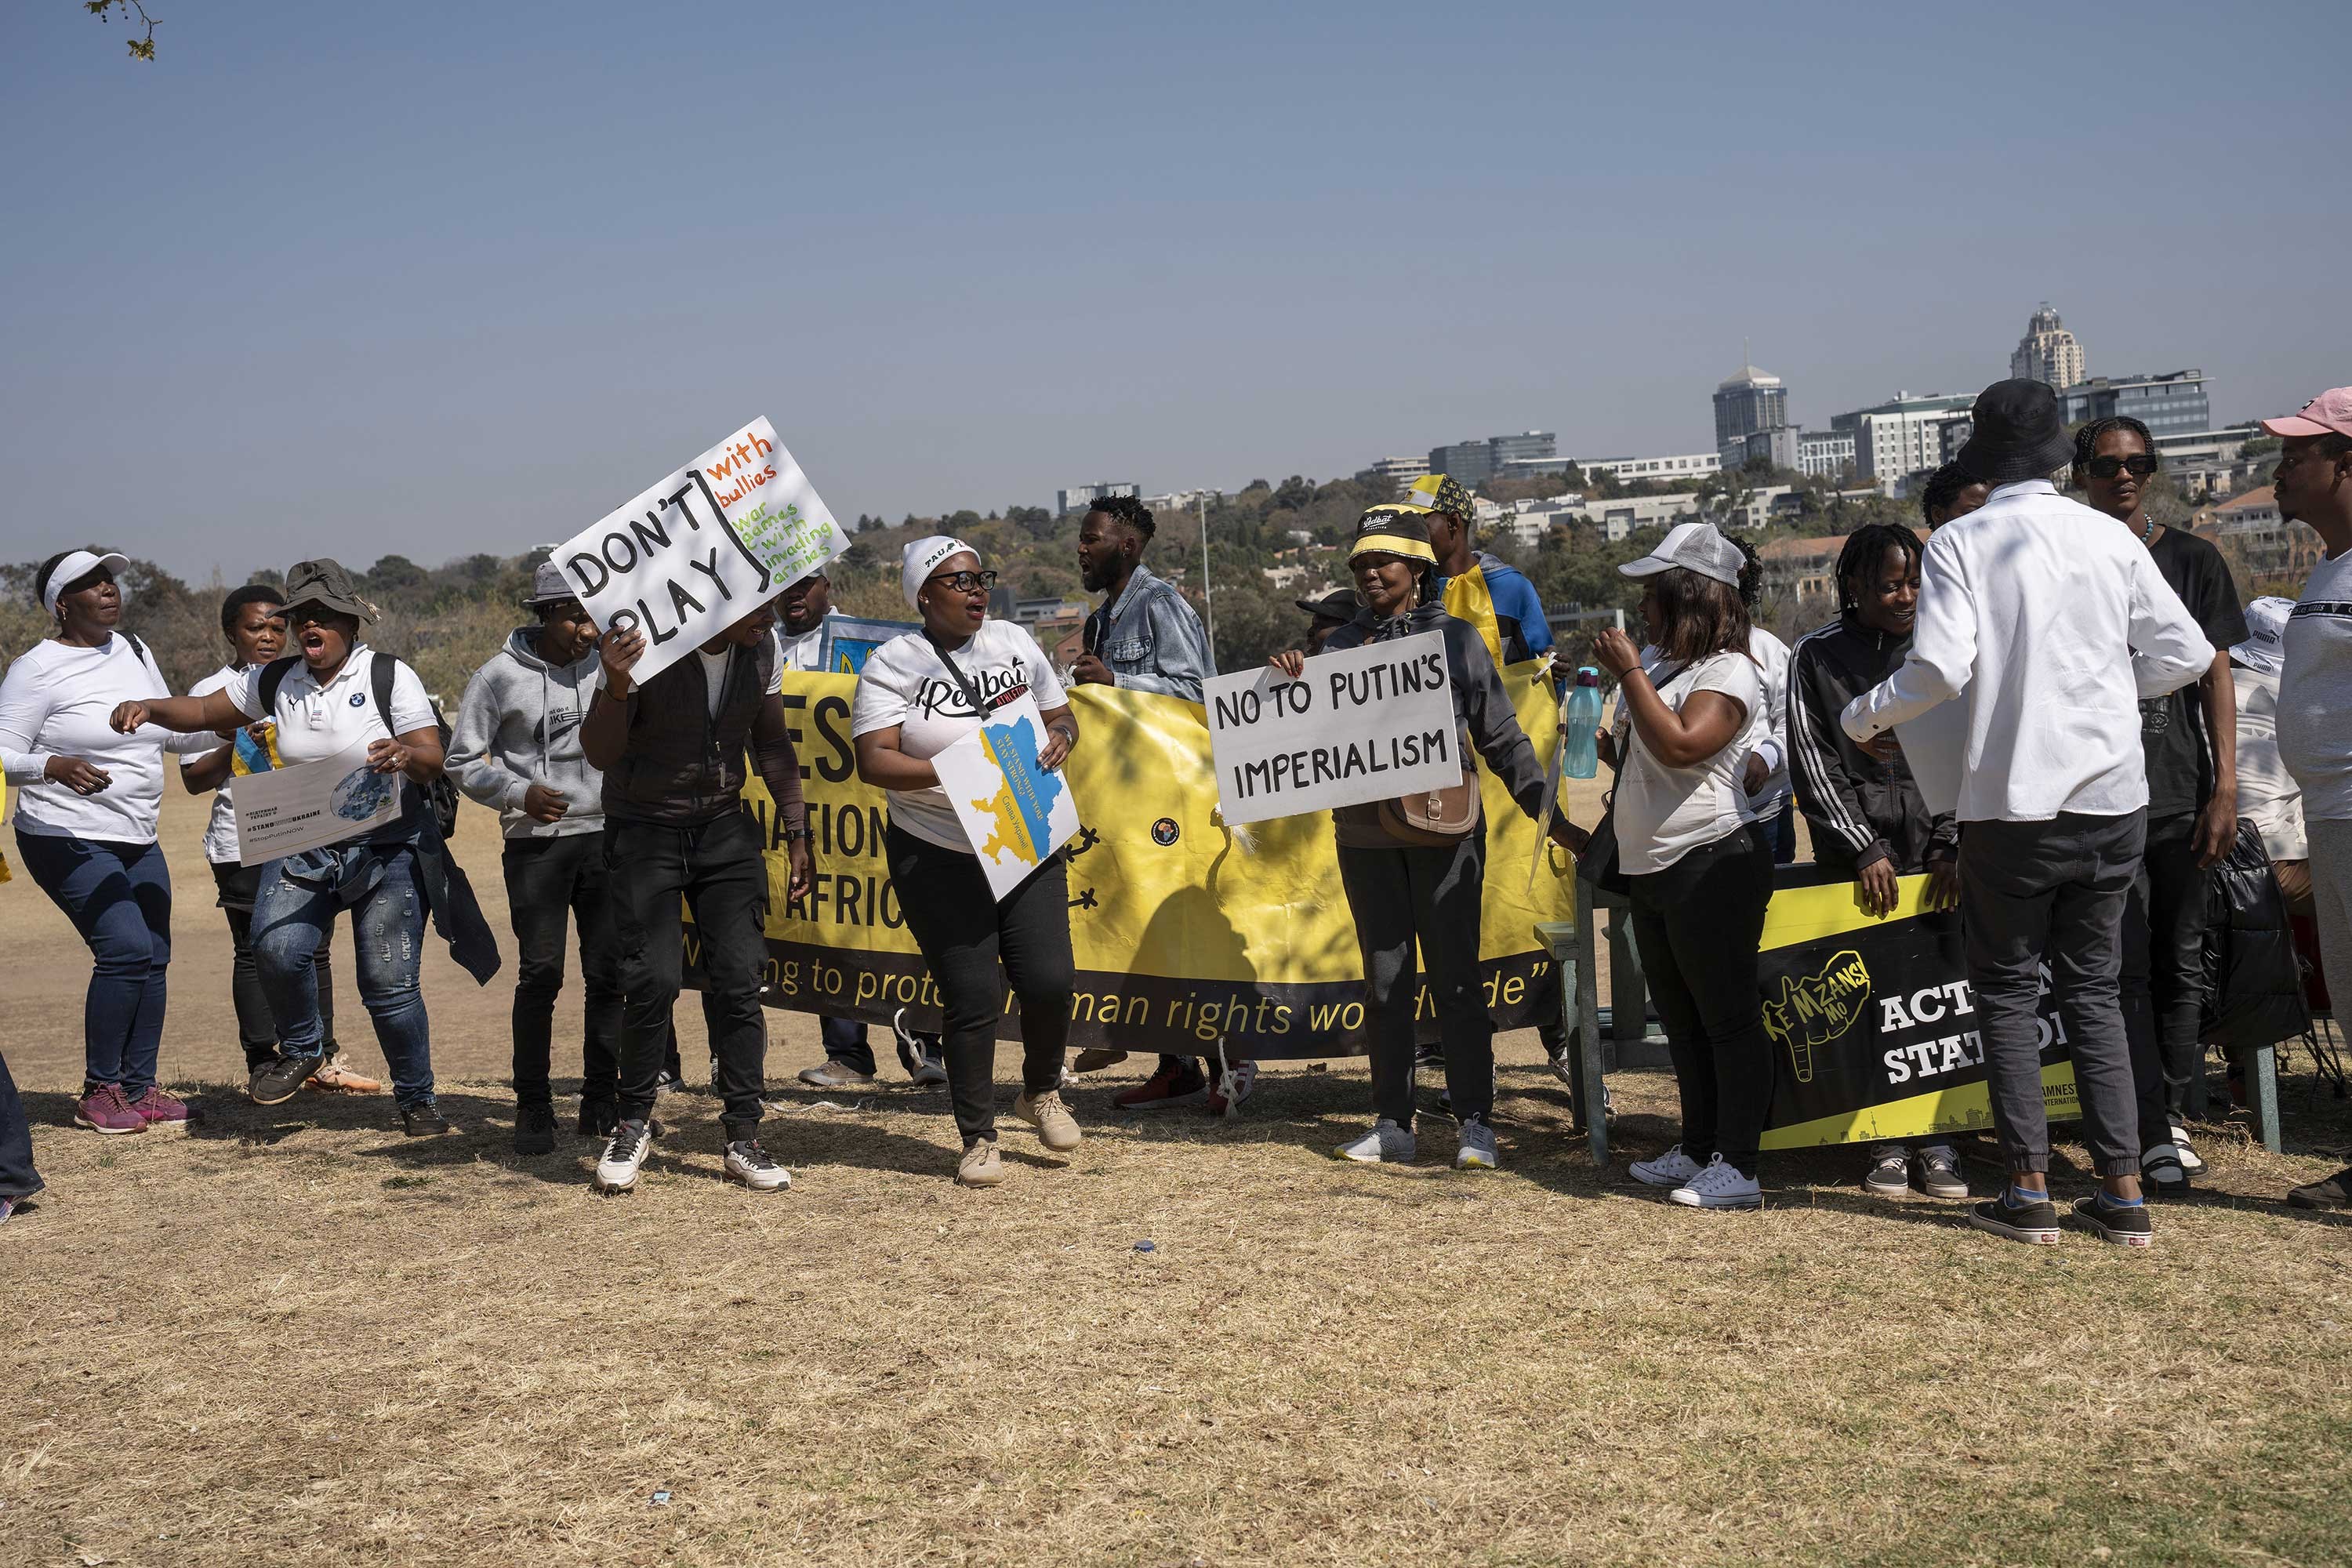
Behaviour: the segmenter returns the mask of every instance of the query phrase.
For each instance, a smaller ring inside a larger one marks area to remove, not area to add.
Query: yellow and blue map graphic
[[[1031,867],[1040,864],[1055,844],[1052,823],[1054,803],[1066,785],[1038,763],[1039,736],[1035,726],[1025,714],[1010,724],[983,724],[981,746],[1003,774],[1003,782],[992,799],[972,801],[973,808],[992,817],[994,826],[980,853],[1001,864],[1008,855]]]

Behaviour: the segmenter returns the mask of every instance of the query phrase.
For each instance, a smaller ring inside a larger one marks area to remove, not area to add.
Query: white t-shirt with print
[[[1619,756],[1626,760],[1619,771],[1614,795],[1615,829],[1622,868],[1629,875],[1652,874],[1668,868],[1688,852],[1745,827],[1754,811],[1739,784],[1753,731],[1746,719],[1730,742],[1707,759],[1686,768],[1668,767],[1645,748],[1621,699],[1616,734]],[[1678,714],[1690,695],[1701,691],[1717,691],[1741,704],[1748,716],[1758,713],[1765,701],[1762,679],[1756,662],[1742,650],[1715,654],[1673,674],[1657,690],[1665,706]],[[1659,666],[1644,661],[1654,680]]]
[[[274,716],[278,761],[289,767],[333,759],[350,747],[435,727],[431,700],[415,672],[404,663],[397,666],[390,693],[393,725],[388,729],[374,700],[372,669],[376,653],[361,643],[322,690],[307,664],[297,664],[279,685],[275,715],[264,714],[260,689],[267,666],[251,667],[226,689],[240,711],[250,720]],[[416,805],[416,786],[404,780],[404,813]]]
[[[2352,550],[2316,564],[2291,614],[2283,636],[2283,663],[2277,707],[2276,740],[2279,757],[2300,788],[2306,821],[2352,820]]]
[[[900,728],[900,752],[917,760],[928,759],[979,728],[982,721],[926,636],[919,631],[894,637],[871,652],[860,676],[850,716],[853,738],[896,725]],[[985,702],[1024,685],[1041,710],[1065,706],[1066,696],[1042,648],[1028,633],[1010,624],[990,618],[966,646],[950,655]],[[906,832],[934,845],[969,854],[974,852],[943,789],[935,786],[916,792],[888,792],[891,820]]]

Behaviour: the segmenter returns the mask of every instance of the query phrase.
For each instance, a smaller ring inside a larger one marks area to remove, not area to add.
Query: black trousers
[[[1642,966],[1666,1032],[1681,1099],[1683,1152],[1704,1166],[1716,1153],[1750,1178],[1757,1174],[1759,1140],[1769,1116],[1775,1068],[1771,1044],[1763,1026],[1758,979],[1758,948],[1773,883],[1772,847],[1751,830],[1743,827],[1686,853],[1665,871],[1629,876],[1634,928]]]
[[[211,865],[218,893],[218,905],[226,914],[233,943],[231,986],[233,1005],[248,1073],[278,1058],[277,1028],[259,979],[250,934],[254,898],[259,887],[262,866],[247,867],[233,863]],[[322,1052],[330,1060],[338,1050],[333,1016],[330,931],[322,934],[312,960],[322,1032]]]
[[[1000,903],[975,855],[930,845],[891,824],[885,837],[888,868],[907,924],[942,996],[944,1056],[956,1125],[965,1142],[995,1136],[994,1078],[995,1032],[1008,984],[1020,1005],[1024,1090],[1032,1096],[1054,1089],[1060,1081],[1075,985],[1066,862],[1057,853]]]
[[[2070,1050],[2085,1143],[2102,1177],[2137,1173],[2142,1152],[2118,985],[2124,909],[2141,855],[2144,816],[2137,811],[2122,816],[2063,814],[2049,821],[1971,821],[1960,841],[1961,910],[1969,982],[1976,1000],[1994,1125],[2011,1172],[2031,1173],[2050,1169],[2050,1142],[2041,1078],[2042,1026],[2036,1014],[2045,962]]]
[[[2207,991],[2203,952],[2213,876],[2197,865],[2195,837],[2199,813],[2148,819],[2143,857],[2125,906],[2119,984],[2142,1138],[2150,1143],[2166,1139],[2174,1117],[2204,1112],[2203,1054],[2199,1038]]]
[[[617,1096],[619,1034],[623,993],[602,832],[506,840],[501,861],[520,961],[511,1014],[514,1083],[519,1102],[551,1102],[552,1009],[564,984],[567,925],[576,922],[583,987],[583,1099],[607,1101]]]
[[[28,1121],[5,1058],[0,1057],[0,1198],[26,1198],[42,1191],[44,1184],[34,1167]]]
[[[693,912],[704,981],[704,1011],[712,1046],[724,1125],[730,1141],[753,1137],[762,1111],[765,1030],[760,991],[765,955],[764,924],[768,895],[763,835],[750,812],[736,809],[698,826],[683,828],[608,820],[603,847],[624,991],[618,1071],[618,1105],[624,1119],[648,1119],[671,1042],[671,1015],[683,982],[681,898]]]
[[[1365,1024],[1376,1116],[1412,1127],[1415,1016],[1423,969],[1440,1030],[1448,1094],[1454,1114],[1463,1121],[1489,1120],[1494,1099],[1493,1033],[1480,983],[1479,952],[1486,847],[1483,824],[1477,832],[1450,847],[1337,847],[1338,864],[1357,933],[1365,978]]]

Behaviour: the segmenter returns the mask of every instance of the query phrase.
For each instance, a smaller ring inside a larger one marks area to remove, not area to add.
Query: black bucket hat
[[[2055,393],[2047,384],[2032,379],[2008,379],[1990,384],[1978,395],[1971,413],[1973,432],[1954,460],[1972,479],[1995,486],[2046,477],[2073,461],[2073,443],[2066,432]]]

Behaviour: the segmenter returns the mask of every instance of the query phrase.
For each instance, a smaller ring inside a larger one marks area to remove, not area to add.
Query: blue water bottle
[[[1598,763],[1596,734],[1602,710],[1598,670],[1591,666],[1579,668],[1564,721],[1565,775],[1576,778],[1596,777]]]

